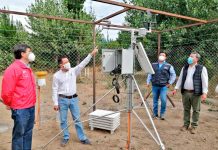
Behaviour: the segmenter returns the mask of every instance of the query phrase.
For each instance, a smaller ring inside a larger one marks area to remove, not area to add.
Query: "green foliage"
[[[34,50],[39,57],[36,62],[37,65],[43,63],[45,68],[50,68],[52,65],[54,69],[57,63],[51,63],[49,61],[56,62],[58,55],[67,55],[71,58],[71,62],[74,66],[78,62],[79,62],[81,58],[85,57],[90,50],[92,46],[92,25],[82,24],[72,22],[68,22],[56,20],[41,19],[37,18],[29,17],[29,22],[30,28],[33,32],[31,36],[31,45],[34,45]],[[33,5],[29,7],[27,11],[31,13],[39,14],[43,14],[62,17],[69,18],[84,20],[92,20],[94,16],[87,14],[81,10],[83,2],[81,1],[74,6],[74,1],[59,1],[48,0],[44,1],[36,1]],[[34,42],[37,41],[37,43]]]
[[[218,47],[217,43],[218,35],[218,23],[209,24],[176,30],[175,31],[165,32],[161,34],[161,50],[168,53],[168,62],[174,65],[178,76],[182,67],[186,62],[187,58],[192,51],[196,51],[200,53],[201,57],[200,63],[207,67],[210,80],[217,76],[217,65]],[[160,0],[152,0],[148,1],[142,0],[130,0],[129,2],[135,5],[158,10],[174,13],[197,18],[206,20],[210,20],[218,18],[218,0],[168,0],[164,1]],[[184,19],[180,19],[163,15],[157,15],[156,18],[157,24],[155,29],[160,30],[175,28],[176,27],[194,23],[193,21],[189,21]],[[146,12],[142,12],[134,10],[131,10],[127,12],[126,20],[130,26],[134,27],[139,28],[143,27],[143,22],[150,19]],[[152,62],[156,61],[157,43],[157,34],[153,33],[154,34],[147,34],[145,38],[142,41],[148,55]],[[131,44],[127,39],[130,39],[130,35],[125,32],[121,32],[117,40],[120,44],[125,45]]]
[[[20,42],[23,39],[27,39],[27,34],[24,30],[20,22],[14,22],[12,17],[11,20],[8,14],[0,14],[0,72],[2,72],[13,60],[13,55],[11,51],[11,50],[15,44]]]
[[[0,37],[1,35],[0,44],[0,55],[8,55],[1,59],[0,60],[9,59],[8,54],[9,55],[12,56],[10,51],[13,47],[13,46],[21,42],[29,44],[32,48],[36,56],[36,62],[31,66],[35,69],[42,69],[53,70],[57,68],[57,61],[58,56],[63,55],[67,55],[70,59],[72,65],[75,65],[83,59],[90,52],[93,47],[93,26],[89,24],[83,24],[72,22],[57,20],[52,20],[32,17],[28,17],[28,27],[30,32],[25,31],[21,23],[19,22],[14,23],[13,18],[11,20],[8,15],[0,14]],[[27,12],[29,13],[45,15],[57,16],[66,18],[70,18],[80,20],[85,20],[89,21],[94,20],[94,16],[92,14],[88,14],[82,10],[84,2],[84,0],[79,1],[65,0],[36,0],[35,3],[28,7]],[[1,63],[3,67],[0,67],[1,71],[5,68],[8,64]],[[97,40],[101,39],[101,35],[97,32]],[[10,58],[9,64],[12,60]]]
[[[210,82],[209,87],[210,91],[212,91],[210,94],[214,92],[214,88],[217,82],[213,82],[217,77],[217,69],[218,64],[217,60],[218,52],[218,23],[213,23],[189,28],[185,28],[168,32],[161,33],[161,51],[165,51],[168,55],[167,61],[173,65],[178,76],[189,55],[193,51],[199,52],[201,56],[200,63],[207,67]],[[142,6],[148,8],[169,12],[206,20],[210,20],[218,18],[218,0],[165,0],[167,1],[159,0],[152,0],[148,1],[142,0],[129,0],[125,3],[130,3],[137,6]],[[163,15],[157,15],[156,18],[157,24],[155,29],[158,30],[170,29],[179,26],[196,23],[195,22]],[[148,16],[147,17],[147,13],[141,11],[131,10],[127,12],[126,21],[131,27],[139,28],[143,27],[143,22],[148,21],[152,18]],[[149,57],[152,62],[157,61],[157,34],[153,33],[154,34],[147,34],[146,37],[141,40]],[[127,45],[130,43],[126,39],[130,39],[130,35],[125,32],[121,32],[118,37],[117,41],[123,45]]]
[[[69,11],[73,11],[75,15],[76,14],[78,13],[76,12],[80,12],[82,10],[84,2],[86,1],[84,0],[64,0],[64,3],[66,7],[67,7]]]

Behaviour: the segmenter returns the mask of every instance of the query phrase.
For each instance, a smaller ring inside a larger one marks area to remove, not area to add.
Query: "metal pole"
[[[127,136],[127,140],[126,149],[129,150],[131,149],[131,135],[132,135],[131,131],[132,125],[132,120],[131,122],[132,117],[133,101],[133,94],[134,88],[133,90],[134,84],[134,83],[131,75],[128,75],[127,82],[128,86],[127,101],[128,118],[128,127],[127,132],[128,132]],[[135,30],[131,30],[131,50],[134,50],[136,42],[136,38],[134,34],[135,34]],[[135,62],[134,59],[133,62]]]
[[[167,16],[171,16],[172,17],[184,19],[192,21],[200,22],[205,23],[207,23],[207,20],[204,20],[200,19],[187,16],[179,15],[181,14],[176,14],[168,12],[157,10],[149,8],[147,8],[139,6],[132,5],[124,3],[118,2],[117,2],[114,0],[92,0],[95,1],[100,2],[113,5],[118,6],[119,6],[127,8],[136,9],[134,10],[139,10],[147,12],[148,11],[155,14],[159,14]]]
[[[95,66],[96,62],[96,59],[94,58],[96,58],[94,54],[93,59],[93,105],[94,103],[95,105],[96,99],[96,66],[95,68],[96,64]],[[95,29],[96,25],[94,23],[93,28],[93,50],[96,46],[96,30]],[[93,109],[94,112],[96,110],[96,106],[94,105]]]
[[[157,58],[159,56],[161,49],[161,33],[158,33],[158,49]]]
[[[133,104],[132,106],[133,94],[133,81],[131,76],[129,75],[127,80],[128,88],[127,104],[128,116],[128,120],[127,124],[128,122],[127,134],[128,132],[127,136],[127,140],[126,149],[129,150],[131,149],[131,122],[132,112]]]
[[[129,8],[125,8],[121,10],[112,14],[101,19],[96,21],[95,24],[97,24],[103,21],[111,18],[118,15],[123,13],[131,9]]]
[[[92,24],[95,22],[83,20],[79,20],[68,18],[66,18],[58,16],[53,16],[41,14],[35,14],[22,12],[16,11],[12,11],[8,10],[0,9],[0,13],[11,14],[21,15],[25,16],[29,16],[39,18],[43,18],[50,19],[59,20],[71,22],[74,22],[86,24]]]
[[[128,119],[128,126],[127,131],[128,131],[127,135],[127,139],[126,150],[130,150],[131,148],[131,117],[133,109],[133,93],[134,81],[139,93],[143,104],[145,108],[150,120],[155,131],[156,136],[157,134],[158,140],[159,142],[162,150],[166,149],[165,148],[160,138],[156,128],[150,114],[146,104],[145,103],[144,99],[139,88],[135,79],[133,75],[129,74],[128,73],[127,84],[128,90],[127,97],[127,101]],[[130,29],[120,29],[120,30],[127,31],[131,32],[131,49],[134,50],[135,48],[136,41],[135,32],[138,32],[138,30]],[[118,28],[111,28],[109,29],[119,30]],[[106,28],[105,26],[104,28]]]
[[[60,135],[65,129],[69,128],[69,126],[70,126],[80,118],[76,118],[74,121],[74,122],[69,123],[67,127],[63,129],[57,134],[47,143],[43,146],[42,145],[42,149],[45,149],[53,140],[54,142],[54,139]],[[89,109],[82,114],[80,115],[83,116],[84,115],[92,108],[98,103],[106,96],[116,88],[114,87],[110,90],[98,100],[96,101],[98,102],[94,103],[90,108],[89,106]],[[125,79],[123,79],[119,84],[123,82]]]
[[[147,107],[147,105],[146,105],[143,97],[140,90],[136,80],[134,76],[132,74],[132,77],[135,83],[137,89],[141,98],[142,103],[143,101],[144,106],[149,118],[155,132],[159,142],[162,150],[165,150],[165,147],[161,140],[156,128],[151,116]]]
[[[62,130],[49,141],[48,143],[41,147],[41,149],[43,149],[44,150],[54,139],[62,133],[65,129],[69,128],[69,126],[71,126],[73,124],[83,123],[88,121],[91,120],[96,119],[107,116],[117,113],[124,111],[126,111],[126,109],[123,109],[112,113],[97,117],[93,118],[78,122],[75,121],[79,119],[78,118],[74,121],[73,121],[69,124],[68,125],[67,127],[66,127]]]
[[[157,144],[160,145],[160,144],[151,132],[142,120],[134,110],[133,109],[133,113],[137,118],[143,126],[149,133]]]

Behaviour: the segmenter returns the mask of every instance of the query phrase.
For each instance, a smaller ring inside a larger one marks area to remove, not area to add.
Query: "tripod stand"
[[[160,146],[161,150],[165,150],[165,147],[161,140],[153,121],[149,111],[148,107],[145,102],[142,94],[140,90],[134,75],[128,75],[126,76],[127,82],[127,87],[128,85],[127,92],[127,109],[122,109],[113,113],[112,113],[98,117],[93,117],[95,118],[85,120],[80,122],[76,122],[78,118],[73,121],[74,122],[69,123],[67,127],[62,130],[51,139],[48,143],[41,147],[43,150],[46,149],[47,146],[58,137],[61,133],[72,125],[79,123],[83,123],[88,121],[111,115],[119,112],[124,112],[126,111],[128,115],[128,132],[127,137],[126,150],[130,150],[131,148],[131,137],[132,127],[131,123],[132,119],[132,114],[134,114],[139,121],[148,132],[156,143]],[[134,107],[133,104],[133,96],[134,84],[135,84],[141,100],[143,104],[145,110],[148,116],[154,130],[155,134],[155,135],[151,132],[143,121],[138,115],[134,109],[138,108],[136,107]],[[115,87],[114,87],[110,90],[104,95],[94,104],[85,112],[80,116],[82,116],[85,114],[95,106],[101,101],[102,101],[104,97],[105,97],[114,90],[115,90]],[[119,83],[121,83],[126,80],[124,79]]]
[[[126,148],[128,150],[130,150],[131,146],[131,137],[132,127],[131,123],[132,119],[132,114],[134,114],[139,121],[148,132],[156,143],[160,146],[161,150],[165,150],[165,147],[161,140],[153,121],[149,111],[148,107],[145,102],[134,75],[127,75],[120,83],[124,82],[127,78],[127,87],[128,85],[127,94],[127,109],[122,109],[113,113],[112,113],[98,117],[95,117],[91,119],[84,120],[80,122],[75,122],[80,118],[75,119],[73,122],[69,123],[67,127],[62,130],[57,134],[48,142],[43,146],[42,145],[41,149],[46,149],[48,145],[58,137],[61,133],[72,125],[79,123],[82,123],[87,122],[91,120],[97,119],[103,117],[104,117],[117,113],[123,112],[127,112],[128,114],[128,130]],[[142,120],[138,115],[134,109],[139,108],[137,107],[133,107],[133,97],[134,83],[136,86],[137,90],[139,94],[144,107],[143,107],[148,115],[150,121],[155,132],[155,135],[151,132]],[[99,99],[97,100],[95,104],[94,104],[85,112],[80,116],[82,116],[84,115],[101,101],[102,101],[104,97],[105,97],[109,94],[114,90],[115,90],[115,87],[114,87],[111,89]]]
[[[128,96],[127,101],[128,101],[127,105],[128,115],[128,133],[126,149],[130,150],[131,146],[131,127],[131,121],[132,113],[134,114],[143,126],[148,132],[156,143],[159,145],[162,150],[166,149],[165,148],[164,144],[163,144],[155,126],[148,108],[145,102],[142,94],[140,90],[136,80],[134,76],[135,75],[129,75],[127,76],[128,86]],[[135,84],[141,100],[148,116],[154,130],[156,137],[155,137],[142,120],[135,111],[133,105],[133,85]]]
[[[162,150],[165,150],[165,147],[161,140],[154,123],[148,109],[148,107],[145,102],[143,97],[136,80],[133,74],[133,72],[131,73],[124,74],[126,75],[127,83],[127,109],[123,109],[116,112],[105,115],[99,117],[95,117],[81,122],[84,122],[99,118],[111,115],[115,113],[120,112],[127,111],[128,115],[128,130],[126,148],[128,150],[130,150],[131,146],[131,141],[132,123],[131,125],[132,119],[132,114],[134,114],[143,126],[148,132],[156,143],[159,145]],[[151,132],[142,120],[137,114],[134,110],[133,103],[133,97],[134,83],[136,86],[138,91],[145,110],[148,116],[154,130],[155,134],[155,135]],[[131,50],[135,51],[136,41],[136,39],[135,32],[139,32],[135,30],[131,30],[123,29],[125,31],[131,31]],[[70,126],[77,123],[75,122],[80,118],[77,118],[72,122],[65,128],[56,135],[46,144],[41,148],[44,149],[59,135]],[[91,108],[95,107],[97,103],[98,103],[107,95],[116,88],[114,87],[101,98],[95,103],[85,112],[81,115],[81,116],[87,113]],[[133,57],[133,61],[134,63],[134,59]],[[125,79],[121,81],[123,82]]]
[[[126,75],[127,79],[127,87],[128,85],[127,94],[127,103],[128,121],[128,131],[127,140],[126,149],[130,150],[131,144],[131,121],[132,113],[133,113],[144,127],[149,133],[158,145],[160,145],[161,149],[163,150],[166,148],[165,147],[161,140],[153,121],[143,97],[136,80],[135,79],[134,74],[134,70],[135,56],[130,58],[134,59],[133,60],[133,65],[130,64],[130,70],[126,71],[126,67],[125,63],[128,64],[128,61],[124,61],[126,60],[122,58],[122,66],[123,64],[124,68],[121,68],[125,70],[124,73]],[[142,49],[143,46],[139,44],[140,48],[138,48],[135,47],[137,46],[136,41],[137,37],[135,34],[135,32],[137,32],[139,36],[145,36],[146,34],[151,32],[151,29],[147,30],[142,28],[138,30],[134,29],[124,29],[120,28],[104,27],[104,29],[109,29],[126,31],[131,33],[131,42],[130,49],[127,51],[133,51],[138,58],[138,60],[141,66],[145,72],[150,73],[154,73],[153,69],[149,69],[151,68],[151,65],[145,53],[144,49]],[[156,135],[156,137],[153,135],[147,127],[134,110],[133,103],[133,90],[134,83],[136,86],[143,104],[148,115],[150,121],[152,125]],[[137,48],[140,51],[137,52],[139,53],[136,53]],[[144,62],[145,63],[150,67],[145,66]],[[133,67],[133,70],[131,70],[131,67]]]

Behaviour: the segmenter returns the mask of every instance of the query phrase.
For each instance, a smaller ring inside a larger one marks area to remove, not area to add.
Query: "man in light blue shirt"
[[[155,74],[148,74],[147,81],[147,85],[148,87],[151,81],[152,83],[153,102],[153,116],[154,118],[158,118],[158,102],[159,96],[161,100],[160,119],[163,120],[165,119],[166,106],[167,98],[167,91],[169,86],[173,84],[176,78],[176,74],[174,69],[172,65],[166,62],[166,53],[162,52],[159,55],[158,62],[154,63],[152,63],[152,66],[155,72]]]

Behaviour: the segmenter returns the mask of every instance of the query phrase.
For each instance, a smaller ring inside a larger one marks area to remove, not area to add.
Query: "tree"
[[[14,22],[13,18],[9,18],[11,17],[7,14],[0,14],[0,57],[0,72],[4,70],[12,61],[13,59],[13,55],[11,51],[11,50],[15,44],[16,45],[17,43],[25,41],[27,38],[27,34],[22,25],[19,21]]]
[[[32,36],[32,40],[33,40],[32,44],[35,45],[35,49],[40,57],[38,60],[38,65],[42,65],[46,68],[50,67],[51,68],[56,66],[55,61],[59,55],[63,55],[63,54],[67,55],[71,58],[71,62],[74,66],[78,62],[79,62],[81,58],[85,57],[90,50],[92,45],[92,25],[82,24],[70,22],[55,20],[41,19],[37,18],[29,17],[29,21],[30,29],[33,31]],[[93,16],[86,13],[81,9],[81,0],[74,8],[71,1],[56,0],[58,1],[50,0],[40,0],[35,2],[32,6],[29,7],[27,11],[31,13],[39,14],[43,14],[55,16],[85,20],[92,20]],[[37,41],[38,43],[33,42]]]
[[[218,47],[217,43],[218,35],[218,24],[205,24],[207,25],[198,26],[190,28],[186,28],[170,32],[166,32],[161,34],[161,49],[168,53],[168,61],[174,65],[178,75],[186,60],[191,51],[197,51],[202,55],[201,64],[206,66],[208,70],[209,78],[214,78],[217,73],[217,63]],[[218,18],[218,0],[169,0],[165,1],[157,0],[152,0],[148,1],[142,0],[130,0],[128,1],[134,5],[143,6],[147,8],[150,8],[169,12],[202,19],[209,20],[216,18]],[[161,15],[156,16],[157,22],[157,30],[160,30],[172,28],[193,23],[192,21],[188,21],[184,19],[180,19]],[[129,10],[125,19],[132,27],[141,28],[143,21],[146,21],[146,18],[149,18],[145,12],[141,12],[133,10]],[[155,48],[157,52],[157,34],[149,34],[142,40],[147,53],[151,53]],[[123,36],[127,33],[121,32],[117,40],[125,44],[125,39],[130,37]],[[156,52],[152,58],[156,56]]]
[[[154,0],[149,1],[139,0],[130,0],[129,2],[135,5],[143,6],[149,8],[175,13],[179,14],[198,18],[208,20],[218,17],[218,12],[217,14],[218,6],[218,1],[212,0],[194,0],[190,1],[182,0],[170,0],[166,1]],[[192,45],[192,50],[199,49],[197,50],[204,54],[208,49],[202,48],[203,43],[204,43],[209,39],[217,39],[218,25],[216,24],[211,24],[209,25],[203,25],[199,27],[195,27],[178,30],[171,32],[166,32],[162,34],[162,39],[161,47],[169,52],[173,49],[178,49],[179,46]],[[157,28],[155,29],[161,30],[175,27],[193,23],[184,19],[179,19],[162,15],[159,15],[156,17],[157,21]],[[126,20],[132,27],[141,28],[143,24],[143,21],[146,21],[147,16],[146,12],[142,12],[134,10],[131,10],[127,12]],[[147,47],[153,47],[157,49],[157,34],[148,34],[144,40],[143,38],[143,44]],[[127,38],[126,33],[121,32],[117,40],[121,43],[127,45],[125,42]],[[181,58],[181,53],[183,57],[182,60],[185,60],[189,52],[185,52],[181,50],[176,57]],[[200,47],[193,46],[197,44],[201,44]],[[171,52],[176,54],[173,51]],[[128,43],[129,45],[129,40]]]
[[[67,7],[69,11],[73,11],[76,15],[76,13],[81,11],[82,10],[84,5],[83,5],[85,1],[86,0],[64,0],[64,2]]]

